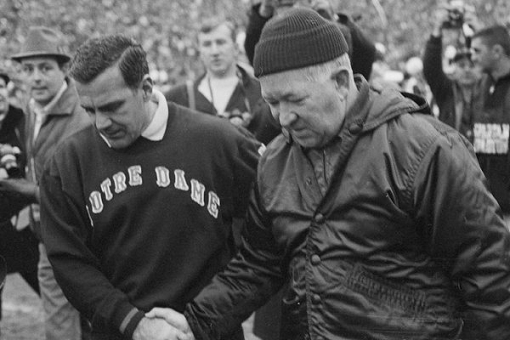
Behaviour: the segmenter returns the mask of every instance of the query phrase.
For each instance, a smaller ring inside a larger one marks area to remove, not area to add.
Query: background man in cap
[[[451,126],[469,138],[472,131],[472,124],[471,109],[475,100],[480,100],[481,94],[480,79],[481,81],[481,74],[470,59],[469,46],[466,45],[470,39],[466,39],[465,45],[459,47],[452,61],[452,73],[448,76],[443,69],[443,31],[450,19],[449,10],[443,6],[437,9],[435,14],[433,31],[425,47],[423,59],[423,74],[430,88],[439,110],[438,118],[443,122]],[[466,11],[464,18],[465,22],[473,22],[474,18],[470,11]],[[459,34],[461,34],[462,27],[456,28]],[[454,28],[448,28],[450,31]]]
[[[256,184],[252,193],[242,247],[239,253],[185,309],[185,318],[174,311],[155,308],[147,317],[163,317],[189,333],[188,324],[197,339],[225,339],[234,327],[284,285],[282,335],[285,339],[503,339],[510,333],[510,235],[498,213],[500,208],[485,186],[485,179],[467,142],[458,132],[435,119],[422,98],[409,98],[394,90],[373,91],[362,76],[353,76],[345,41],[337,27],[311,10],[295,9],[269,22],[263,32],[255,54],[254,69],[261,82],[262,93],[285,132],[270,144],[260,160]],[[316,52],[301,53],[307,47]]]
[[[26,109],[28,122],[25,134],[28,169],[26,179],[8,179],[0,181],[0,190],[17,192],[22,195],[31,203],[30,218],[31,228],[40,240],[39,191],[39,183],[44,164],[63,140],[72,134],[90,124],[87,115],[81,107],[74,83],[67,76],[67,64],[71,57],[65,52],[65,45],[60,33],[46,27],[32,27],[29,31],[21,51],[10,58],[21,64],[30,97],[29,103]],[[48,260],[44,244],[40,242],[39,249],[40,254],[38,275],[45,316],[45,331],[47,340],[81,339],[80,315],[67,300],[56,282],[51,266]],[[87,322],[82,321],[84,328]]]

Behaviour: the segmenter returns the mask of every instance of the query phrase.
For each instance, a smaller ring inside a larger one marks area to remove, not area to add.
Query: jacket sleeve
[[[263,28],[266,23],[270,18],[264,18],[259,14],[260,2],[251,7],[248,13],[248,22],[246,30],[246,35],[244,45],[245,52],[250,64],[253,65],[253,61],[255,49],[255,47],[259,40]]]
[[[173,87],[168,91],[164,94],[166,99],[177,104],[185,107],[189,107],[189,100],[187,92],[186,84],[181,84]]]
[[[443,102],[445,97],[452,96],[452,82],[444,73],[442,61],[442,38],[431,36],[430,37],[426,44],[423,59],[423,75],[429,86],[433,95],[438,102]]]
[[[375,61],[376,49],[374,42],[363,32],[357,24],[352,21],[350,17],[342,13],[338,13],[338,22],[348,27],[350,33],[352,45],[352,56],[351,61],[354,74],[355,73],[361,74],[368,80],[371,74],[373,62]]]
[[[445,127],[444,138],[437,138],[417,168],[412,197],[416,211],[416,218],[421,221],[428,242],[427,247],[430,254],[448,273],[462,301],[461,311],[464,322],[462,339],[469,340],[479,339],[492,340],[507,338],[510,333],[510,234],[500,214],[499,206],[493,196],[489,193],[484,176],[478,165],[473,149],[466,140],[457,133]]]
[[[59,170],[54,162],[50,162],[43,174],[41,184],[41,223],[43,240],[58,283],[71,304],[88,319],[92,322],[93,328],[98,325],[117,330],[130,340],[133,332],[144,314],[131,304],[128,298],[124,293],[113,286],[101,271],[99,260],[92,252],[87,245],[87,241],[91,236],[91,227],[84,202],[72,192],[63,187]]]
[[[269,298],[279,290],[283,283],[280,267],[281,258],[271,231],[271,223],[264,214],[259,202],[257,188],[250,194],[250,203],[247,216],[247,225],[243,235],[243,244],[239,252],[222,273],[215,276],[212,281],[192,302],[188,304],[184,313],[197,340],[208,339],[228,339],[230,334],[257,309],[263,305]]]
[[[253,110],[253,119],[248,127],[254,134],[255,138],[266,145],[270,143],[273,139],[281,133],[281,128],[279,124],[273,117],[268,104],[262,99],[260,99]]]

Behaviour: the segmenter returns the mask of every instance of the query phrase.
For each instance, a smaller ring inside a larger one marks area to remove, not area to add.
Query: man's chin
[[[292,137],[293,141],[300,145],[302,147],[309,149],[313,148],[317,148],[321,146],[315,139],[311,138],[307,138],[303,136],[300,136],[298,137],[294,135]]]
[[[108,143],[112,149],[123,149],[129,147],[132,143],[132,141],[130,141],[124,138],[107,138],[108,142]]]
[[[50,98],[48,94],[42,91],[36,91],[32,92],[32,98],[38,103],[42,105],[44,105],[48,104],[51,100],[53,98]]]

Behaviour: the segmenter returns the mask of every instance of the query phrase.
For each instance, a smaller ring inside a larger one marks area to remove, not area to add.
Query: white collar
[[[168,107],[166,99],[164,95],[159,91],[153,88],[153,100],[157,101],[158,105],[157,109],[152,120],[145,130],[141,133],[142,137],[143,137],[152,141],[158,141],[162,140],[166,131],[167,124],[168,118]]]

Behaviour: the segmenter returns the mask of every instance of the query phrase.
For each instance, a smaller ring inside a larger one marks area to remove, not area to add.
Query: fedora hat
[[[64,41],[56,31],[46,27],[31,27],[29,30],[28,35],[19,53],[11,56],[11,59],[20,62],[22,59],[31,57],[48,56],[56,57],[59,61],[66,62],[70,60],[71,58],[65,51]]]

